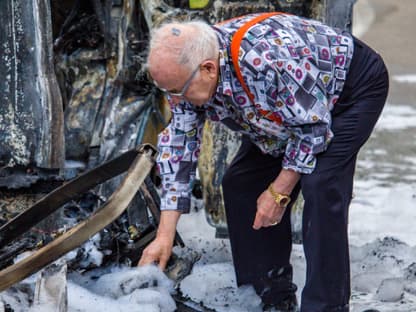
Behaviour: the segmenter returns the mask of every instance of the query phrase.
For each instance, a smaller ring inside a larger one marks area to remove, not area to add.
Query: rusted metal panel
[[[73,56],[71,55],[58,64],[62,75],[67,75],[68,83],[72,83],[71,87],[66,90],[70,93],[66,101],[68,102],[65,111],[65,128],[66,150],[66,159],[77,160],[83,160],[88,159],[90,146],[92,145],[92,138],[97,121],[100,115],[100,108],[105,87],[107,74],[105,64],[97,61],[91,61],[90,59],[84,60],[80,52]]]
[[[151,90],[151,84],[143,78],[141,69],[145,59],[144,55],[148,30],[146,25],[141,20],[141,12],[137,3],[131,0],[115,3],[110,6],[108,1],[102,5],[95,0],[92,7],[85,6],[77,7],[75,2],[72,11],[78,10],[76,16],[84,16],[84,18],[73,18],[68,22],[61,22],[65,26],[56,41],[55,48],[60,85],[64,89],[65,115],[66,158],[89,162],[89,166],[93,166],[143,142],[156,143],[157,134],[169,117],[163,99],[154,95],[150,101],[146,100]],[[98,156],[95,160],[91,158],[91,147],[98,149]],[[85,31],[86,25],[98,32],[93,34]],[[74,42],[74,35],[82,44]],[[77,34],[69,36],[75,28]]]
[[[151,91],[152,87],[142,73],[148,30],[137,2],[130,0],[120,2],[96,1],[91,4],[85,3],[81,5],[74,1],[72,9],[66,2],[67,18],[59,17],[61,28],[57,33],[55,48],[60,85],[64,91],[65,117],[66,155],[67,159],[82,161],[89,167],[94,167],[105,161],[113,158],[125,151],[145,142],[156,144],[157,136],[170,116],[167,104],[161,96]],[[126,222],[135,226],[148,224],[145,200],[138,194],[133,200],[128,210],[126,219],[124,215],[120,223],[121,233]],[[102,185],[97,191],[101,198],[109,197],[121,182],[121,175]],[[60,7],[60,3],[55,1],[55,6]]]
[[[208,223],[216,228],[216,237],[228,237],[225,210],[223,206],[222,179],[227,168],[236,154],[241,142],[241,135],[236,132],[231,131],[220,123],[206,122],[204,126],[203,141],[200,157],[198,163],[198,169],[203,190],[203,197],[206,213]]]
[[[0,167],[12,167],[16,165],[32,165],[44,168],[59,168],[64,164],[63,113],[60,92],[55,78],[52,51],[52,45],[49,1],[45,0],[17,1],[13,0],[0,1],[0,18],[2,22],[0,26],[0,71],[3,75],[0,84]]]
[[[140,4],[144,12],[147,23],[151,28],[162,22],[174,18],[190,18],[198,16],[211,23],[215,23],[237,16],[255,12],[259,12],[282,11],[306,16],[310,14],[312,0],[284,0],[272,1],[268,0],[248,1],[233,0],[229,1],[220,0],[204,1],[199,1],[198,5],[193,6],[197,9],[193,9],[192,1],[181,1],[169,0],[142,0]]]

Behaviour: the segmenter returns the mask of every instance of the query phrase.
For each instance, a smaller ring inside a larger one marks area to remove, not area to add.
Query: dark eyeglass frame
[[[149,77],[152,82],[158,89],[164,93],[169,96],[182,97],[184,97],[192,81],[196,75],[199,70],[201,65],[199,64],[195,70],[194,69],[190,76],[186,81],[180,92],[175,92],[175,90],[171,91],[164,88],[159,87],[156,81],[152,79],[152,78],[149,73],[148,75]]]

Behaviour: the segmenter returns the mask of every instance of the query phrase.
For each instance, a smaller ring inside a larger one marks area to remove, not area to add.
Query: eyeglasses
[[[199,70],[200,69],[200,65],[198,65],[198,66],[191,74],[191,75],[186,81],[181,91],[173,90],[169,90],[159,87],[155,80],[154,81],[150,75],[151,74],[148,74],[149,78],[149,80],[153,82],[153,83],[158,89],[164,93],[169,96],[181,97],[185,97],[184,96],[188,89],[192,81]]]

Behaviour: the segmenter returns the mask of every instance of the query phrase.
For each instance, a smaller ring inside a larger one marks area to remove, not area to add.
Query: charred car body
[[[331,25],[350,29],[353,0],[328,0],[228,1],[216,0],[206,1],[146,0],[142,1],[126,0],[49,0],[7,0],[0,2],[0,15],[2,20],[0,68],[3,78],[0,82],[0,219],[1,225],[34,203],[47,193],[86,170],[96,167],[143,143],[155,143],[157,134],[169,121],[169,111],[165,99],[148,81],[143,71],[149,32],[152,27],[168,19],[198,17],[213,23],[250,12],[284,11],[322,20]],[[218,237],[226,237],[227,230],[221,191],[221,179],[239,144],[239,135],[231,133],[221,125],[207,123],[205,127],[203,150],[199,165],[199,171],[208,222],[216,228]],[[20,245],[2,252],[0,262],[2,266],[9,264],[16,251],[33,248],[50,240],[60,228],[80,220],[109,198],[120,183],[122,177],[117,177],[65,205],[57,212],[45,219]],[[101,249],[108,250],[108,261],[135,261],[140,251],[132,252],[131,246],[143,235],[153,230],[157,223],[147,210],[146,194],[138,192],[124,214],[103,231],[99,244]],[[149,178],[147,186],[157,202],[157,192]],[[79,260],[73,267],[80,266],[86,256],[80,252]]]

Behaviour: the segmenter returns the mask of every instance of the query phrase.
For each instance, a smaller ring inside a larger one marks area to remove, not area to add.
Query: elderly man
[[[206,118],[222,122],[230,128],[243,134],[242,146],[223,178],[224,199],[233,258],[238,284],[252,284],[268,309],[272,307],[278,311],[296,311],[296,287],[292,282],[290,209],[301,188],[305,201],[303,216],[303,244],[307,264],[306,281],[302,293],[301,312],[349,311],[350,283],[348,239],[347,234],[348,208],[352,195],[353,176],[358,151],[369,137],[385,103],[388,90],[388,73],[380,56],[349,33],[325,25],[317,21],[280,13],[247,15],[213,26],[198,21],[166,24],[155,30],[151,39],[148,60],[148,69],[153,82],[169,99],[173,115],[170,125],[160,134],[158,146],[160,150],[158,165],[162,179],[162,215],[156,239],[146,248],[138,265],[155,262],[164,269],[171,253],[175,230],[180,215],[190,210],[190,192],[195,175],[203,122]]]

